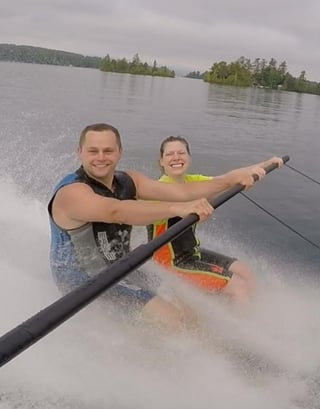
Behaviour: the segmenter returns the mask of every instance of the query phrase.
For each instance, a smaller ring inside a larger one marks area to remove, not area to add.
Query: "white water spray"
[[[46,408],[125,408],[154,409],[161,408],[206,409],[210,408],[265,409],[314,408],[319,398],[317,387],[318,378],[320,329],[318,289],[292,280],[285,282],[271,265],[253,260],[253,264],[259,271],[258,295],[250,311],[240,318],[233,315],[222,301],[214,297],[205,296],[169,277],[165,280],[196,310],[206,332],[202,334],[161,339],[152,334],[125,324],[107,316],[98,302],[93,303],[61,326],[0,369],[0,408]],[[0,213],[1,236],[0,241],[0,269],[1,273],[0,304],[1,316],[0,329],[3,334],[57,299],[59,295],[51,279],[48,262],[49,230],[45,206],[39,202],[21,195],[12,183],[2,181],[0,185],[1,198]]]

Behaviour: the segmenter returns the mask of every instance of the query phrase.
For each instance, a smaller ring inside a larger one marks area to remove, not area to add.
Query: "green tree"
[[[203,74],[204,81],[213,83],[237,86],[257,86],[265,88],[280,89],[290,91],[318,94],[320,94],[320,83],[309,81],[306,78],[306,72],[302,71],[298,78],[293,77],[288,71],[287,65],[286,61],[282,61],[278,67],[277,62],[275,58],[271,58],[268,63],[266,59],[255,58],[251,64],[251,60],[242,56],[237,60],[230,63],[223,61],[213,63],[210,70]]]
[[[133,56],[132,61],[128,62],[125,58],[119,59],[113,59],[107,54],[102,60],[100,66],[100,70],[109,72],[128,73],[135,75],[148,75],[170,77],[175,77],[175,71],[171,70],[164,66],[158,67],[155,59],[152,66],[146,62],[142,62],[138,54],[137,53]]]

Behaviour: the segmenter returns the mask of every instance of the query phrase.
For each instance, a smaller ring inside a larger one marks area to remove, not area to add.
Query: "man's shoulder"
[[[125,192],[126,198],[131,198],[135,197],[137,192],[136,190],[136,186],[134,178],[126,171],[120,170],[116,170],[114,176],[114,185],[119,187],[114,191],[122,197]]]
[[[134,183],[134,180],[133,175],[130,174],[130,171],[124,170],[116,170],[114,174],[115,179],[124,183],[129,182]]]
[[[130,173],[129,175],[130,171],[124,170],[116,170],[114,173],[115,176],[118,177],[130,177],[131,179]]]
[[[63,188],[67,186],[71,186],[75,183],[79,181],[81,179],[77,173],[78,172],[74,172],[66,175],[56,184],[52,192],[51,198],[49,202],[48,207],[50,214],[51,214],[53,202],[56,200],[57,194]]]
[[[78,172],[74,172],[66,175],[58,182],[54,188],[54,192],[56,192],[61,188],[65,186],[76,182],[81,180],[79,179],[81,179],[77,173]]]

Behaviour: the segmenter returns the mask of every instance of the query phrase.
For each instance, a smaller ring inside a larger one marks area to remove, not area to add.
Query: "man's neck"
[[[113,172],[105,177],[103,178],[98,178],[89,173],[86,169],[84,169],[85,173],[92,179],[93,179],[107,187],[108,189],[112,191],[113,190],[113,186],[114,172]]]

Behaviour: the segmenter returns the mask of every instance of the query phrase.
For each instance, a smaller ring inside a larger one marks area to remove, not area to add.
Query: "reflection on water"
[[[293,118],[298,119],[300,113],[302,115],[301,94],[292,95],[292,93],[269,90],[263,90],[256,88],[229,87],[225,86],[208,85],[208,112],[212,115],[218,114],[233,118],[238,118],[259,121],[276,122],[282,120],[289,121]]]

